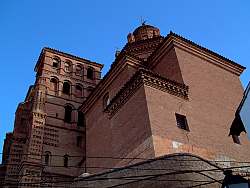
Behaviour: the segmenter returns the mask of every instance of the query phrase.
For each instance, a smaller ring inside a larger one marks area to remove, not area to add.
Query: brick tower
[[[41,53],[35,67],[36,75],[36,80],[34,85],[30,87],[24,102],[20,103],[17,109],[13,133],[9,133],[5,141],[3,159],[3,163],[7,166],[5,181],[6,188],[11,184],[29,187],[38,187],[42,185],[48,186],[53,184],[53,182],[73,178],[84,172],[85,152],[85,134],[84,115],[77,110],[97,84],[99,82],[103,65],[49,48],[44,48]]]

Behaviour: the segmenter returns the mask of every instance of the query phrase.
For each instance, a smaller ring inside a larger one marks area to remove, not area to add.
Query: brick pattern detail
[[[130,96],[132,96],[141,85],[144,84],[171,94],[177,96],[186,100],[188,100],[188,86],[176,82],[165,78],[150,71],[145,69],[140,69],[124,86],[116,95],[111,101],[104,111],[108,113],[110,117],[111,118],[119,109],[125,103],[129,100]]]

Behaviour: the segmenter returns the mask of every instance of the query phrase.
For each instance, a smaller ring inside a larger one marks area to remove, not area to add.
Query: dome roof
[[[159,29],[155,27],[150,25],[146,25],[144,22],[142,25],[135,29],[133,33],[129,33],[128,37],[128,41],[129,43],[137,41],[145,40],[151,38],[157,37],[160,36],[160,31]]]
[[[136,34],[146,30],[153,30],[158,28],[155,27],[150,25],[142,24],[142,25],[135,29],[133,33],[134,34]]]

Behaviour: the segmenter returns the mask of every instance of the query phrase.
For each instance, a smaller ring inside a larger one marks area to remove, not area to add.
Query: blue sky
[[[171,30],[185,37],[230,59],[235,61],[248,68],[241,77],[244,88],[250,79],[250,36],[250,26],[249,22],[250,16],[250,1],[218,0],[201,1],[201,0],[128,0],[121,1],[115,0],[93,0],[89,1],[79,0],[35,0],[0,0],[0,59],[1,63],[0,74],[1,87],[0,108],[0,148],[2,148],[3,140],[6,132],[11,131],[13,127],[15,110],[19,102],[23,101],[29,86],[34,82],[35,76],[33,69],[42,48],[46,46],[54,48],[104,64],[103,75],[106,73],[114,59],[114,54],[116,49],[120,49],[126,44],[126,37],[128,33],[133,31],[140,23],[141,18],[145,19],[147,23],[156,26],[161,29],[161,34],[165,36]]]

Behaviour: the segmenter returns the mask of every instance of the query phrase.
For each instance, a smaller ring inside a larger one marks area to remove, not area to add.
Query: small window
[[[58,80],[55,78],[51,78],[50,83],[50,87],[52,91],[57,91],[58,89]]]
[[[81,65],[77,65],[76,68],[76,75],[82,76],[82,71],[83,73]]]
[[[178,128],[183,129],[189,131],[189,128],[187,122],[186,116],[175,113],[177,114],[175,114],[176,116],[177,127],[180,127]]]
[[[51,153],[49,152],[45,152],[44,159],[45,165],[48,165],[46,166],[50,165],[51,155]]]
[[[65,155],[63,158],[63,163],[64,161],[63,165],[64,163],[64,167],[68,167],[68,161],[69,161],[68,157],[69,159],[68,155]]]
[[[65,62],[64,67],[65,65],[64,69],[65,67],[65,72],[71,72],[71,63],[69,62]]]
[[[108,106],[110,102],[109,93],[106,93],[103,98],[103,107],[104,109]]]
[[[70,84],[68,82],[64,82],[63,85],[63,91],[61,91],[65,94],[70,95]]]
[[[82,97],[82,92],[83,90],[81,85],[77,84],[76,87],[76,96],[78,97]]]
[[[78,119],[77,126],[82,127],[86,126],[85,125],[85,117],[83,113],[84,112],[78,111]]]
[[[60,59],[58,58],[53,58],[53,60],[52,67],[55,68],[59,68],[60,64]]]
[[[66,106],[65,107],[65,112],[64,121],[67,123],[71,123],[72,117],[71,119],[72,113],[72,107],[68,105]]]
[[[82,147],[82,139],[83,141],[82,137],[83,136],[77,136],[77,147]]]
[[[90,67],[87,69],[87,78],[93,80],[94,78],[94,69]]]

